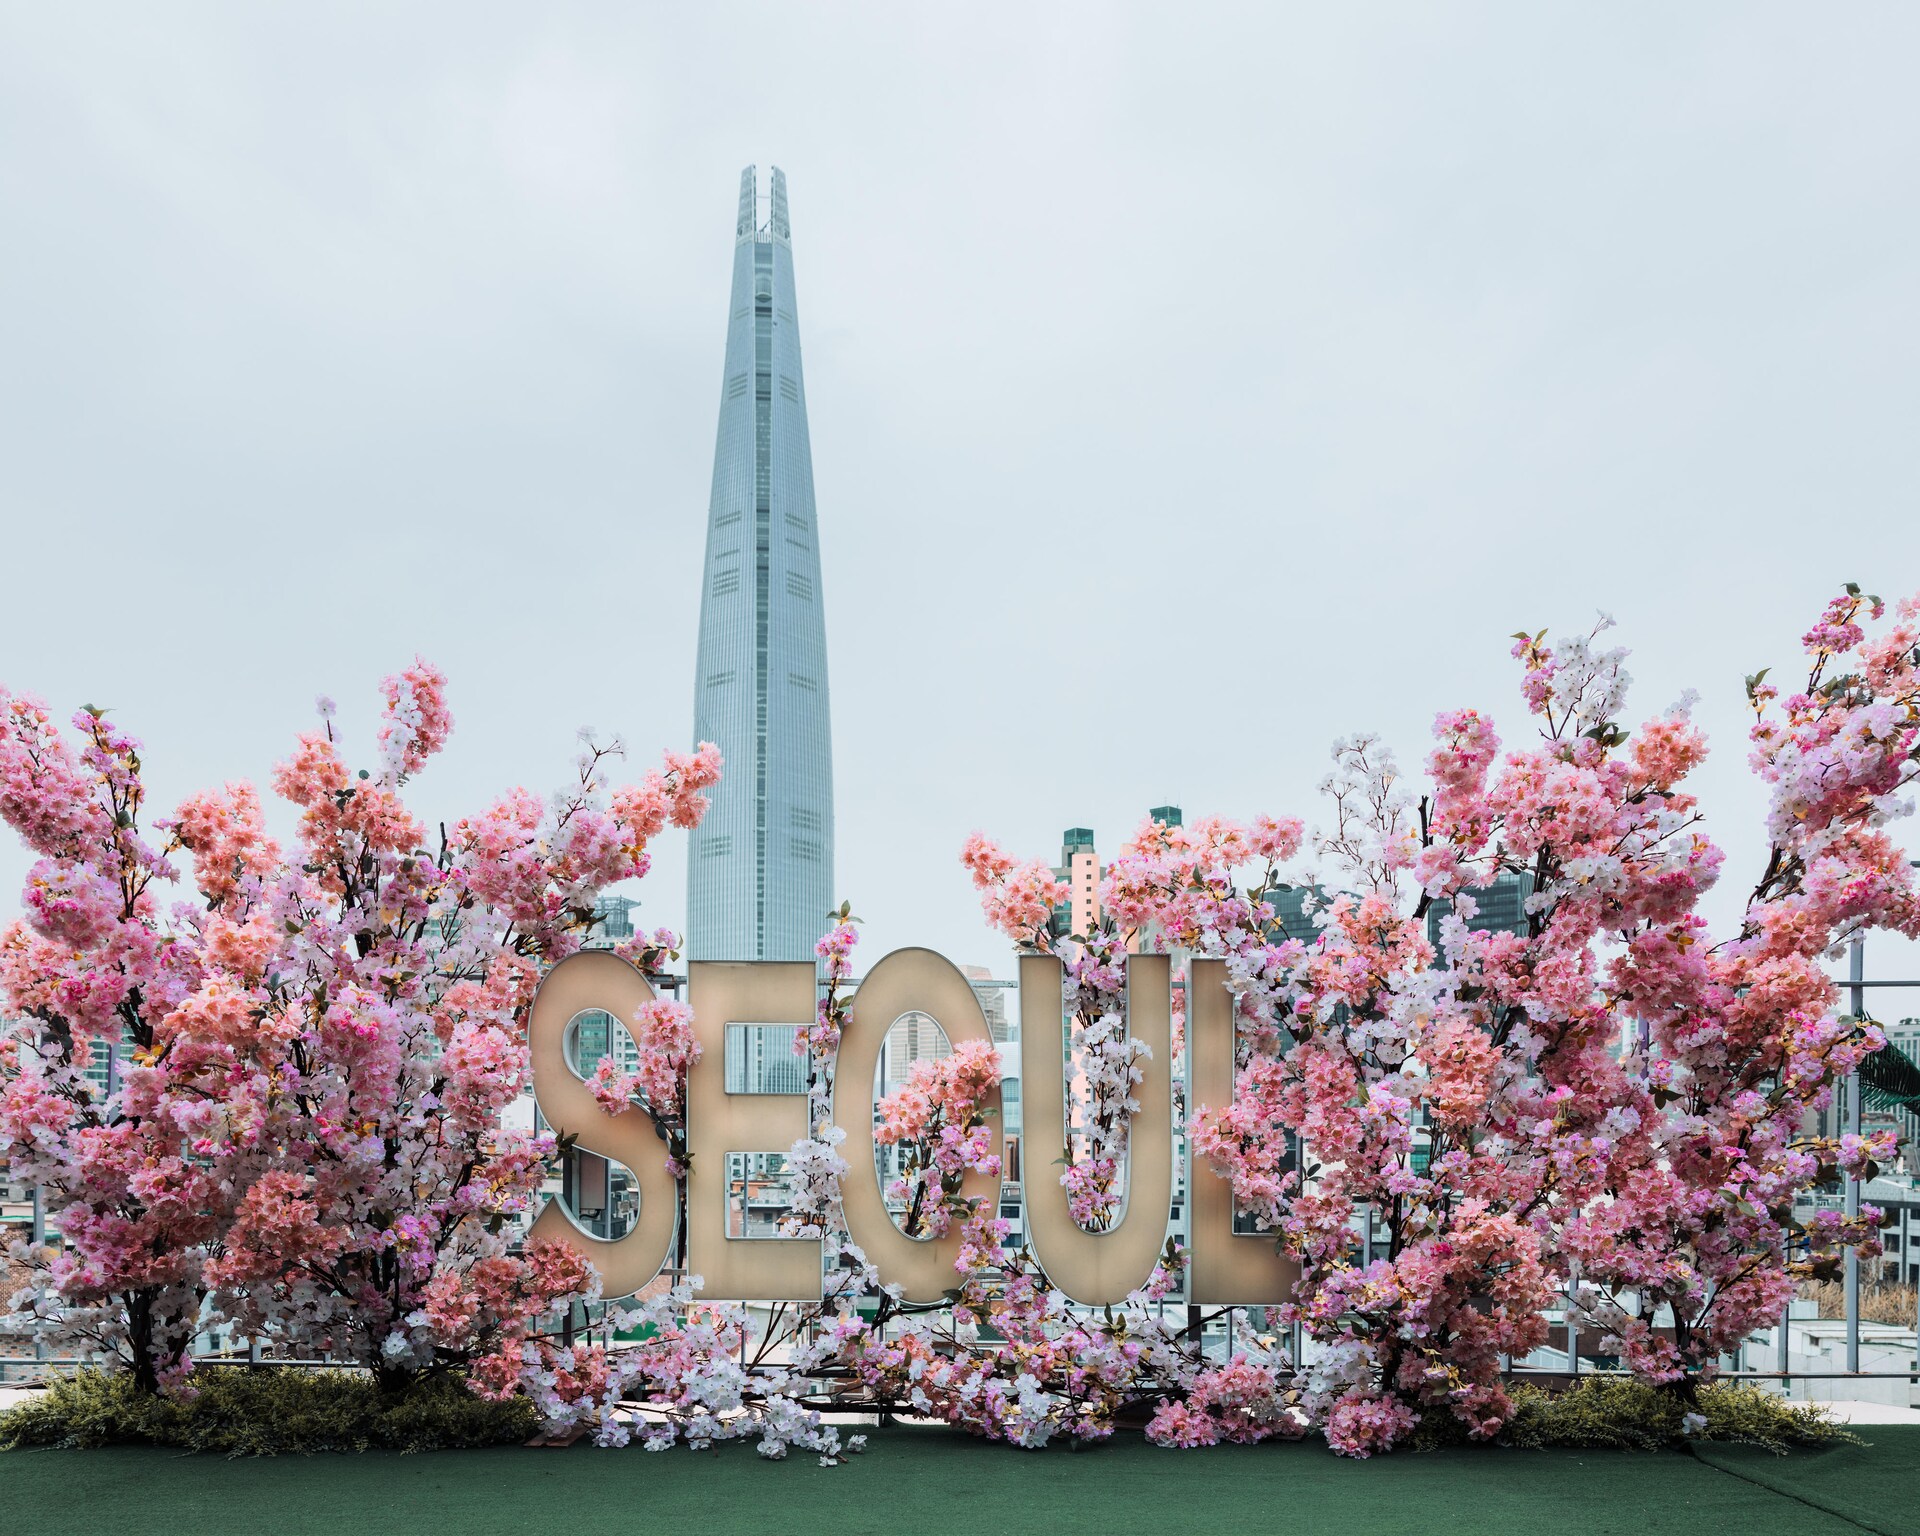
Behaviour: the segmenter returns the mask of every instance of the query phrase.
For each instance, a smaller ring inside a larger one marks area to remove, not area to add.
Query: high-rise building
[[[722,394],[708,522],[695,684],[695,739],[716,742],[726,763],[702,826],[693,838],[689,861],[687,954],[696,960],[810,960],[833,899],[833,815],[827,662],[813,484],[784,174],[773,168],[769,217],[760,222],[756,168],[742,172]]]
[[[1270,936],[1276,942],[1292,938],[1310,946],[1317,940],[1322,920],[1319,915],[1329,899],[1319,886],[1283,885],[1268,893],[1266,900],[1275,914]]]
[[[1090,828],[1074,827],[1063,832],[1061,862],[1053,871],[1055,878],[1068,885],[1068,899],[1054,909],[1052,926],[1057,936],[1091,934],[1098,923],[1101,909],[1097,886],[1104,872],[1095,845],[1094,833]]]
[[[997,1044],[1006,1044],[1014,1040],[1013,1032],[1007,1016],[1004,984],[995,981],[990,968],[969,964],[960,966],[979,1002],[992,1039]]]
[[[1523,935],[1528,932],[1527,902],[1534,890],[1533,876],[1528,872],[1501,871],[1489,885],[1469,889],[1477,910],[1467,922],[1469,930],[1485,932],[1508,932]],[[1453,902],[1442,897],[1429,907],[1426,917],[1427,938],[1437,951],[1440,947],[1441,925],[1453,910]]]
[[[892,1022],[884,1039],[880,1066],[883,1082],[877,1086],[881,1092],[891,1092],[905,1084],[914,1066],[920,1063],[941,1060],[953,1054],[951,1044],[937,1021],[927,1014],[913,1009]]]
[[[593,923],[586,941],[588,947],[609,948],[634,936],[632,914],[641,904],[635,899],[610,894],[603,894],[596,898],[593,909]]]
[[[1102,908],[1098,888],[1107,871],[1098,854],[1092,829],[1076,826],[1063,831],[1061,861],[1053,869],[1054,877],[1068,886],[1068,898],[1053,909],[1051,927],[1055,938],[1091,934],[1100,922]],[[1150,808],[1148,818],[1169,827],[1182,826],[1182,809],[1171,804]]]

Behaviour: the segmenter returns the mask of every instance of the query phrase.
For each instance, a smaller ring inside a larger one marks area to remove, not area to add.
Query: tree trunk
[[[1692,1371],[1676,1381],[1668,1384],[1668,1390],[1690,1411],[1697,1411],[1699,1404],[1699,1391],[1701,1383],[1699,1376]]]
[[[374,1373],[377,1388],[383,1399],[397,1401],[406,1395],[414,1385],[420,1373],[416,1368],[409,1366],[390,1366],[382,1365],[375,1368]]]
[[[160,1389],[160,1375],[178,1363],[191,1347],[192,1334],[163,1333],[154,1315],[154,1307],[158,1292],[152,1289],[140,1289],[128,1294],[129,1339],[132,1355],[132,1373],[137,1389],[144,1394],[157,1394]]]
[[[137,1390],[147,1396],[158,1392],[158,1374],[151,1349],[153,1329],[151,1293],[140,1291],[131,1295],[128,1308],[129,1338],[132,1354],[132,1372]]]

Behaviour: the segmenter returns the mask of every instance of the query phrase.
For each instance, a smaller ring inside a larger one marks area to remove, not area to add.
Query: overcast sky
[[[420,651],[450,672],[457,735],[416,796],[429,815],[464,815],[508,785],[558,786],[583,723],[627,738],[640,764],[690,738],[700,559],[720,391],[737,174],[749,162],[788,172],[829,632],[841,890],[868,921],[868,961],[910,942],[1010,972],[955,859],[969,829],[1051,856],[1066,825],[1091,825],[1109,852],[1149,805],[1313,816],[1333,738],[1376,728],[1417,765],[1437,709],[1472,703],[1523,734],[1509,634],[1614,613],[1635,656],[1634,718],[1697,686],[1717,751],[1701,782],[1730,862],[1722,916],[1752,879],[1761,796],[1744,768],[1742,674],[1796,663],[1795,639],[1836,584],[1920,588],[1917,10],[1909,5],[978,6],[46,5],[0,3],[0,680],[71,707],[105,704],[145,739],[156,798],[268,771],[328,692],[368,761],[376,680]],[[640,892],[649,922],[682,922],[685,841],[675,834]],[[26,861],[6,851],[0,881],[10,902]]]

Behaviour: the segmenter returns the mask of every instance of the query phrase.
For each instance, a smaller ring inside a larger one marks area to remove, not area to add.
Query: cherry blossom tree
[[[1914,778],[1920,714],[1914,601],[1872,640],[1862,627],[1885,609],[1849,587],[1804,639],[1812,663],[1805,686],[1782,701],[1761,675],[1751,680],[1753,767],[1772,790],[1765,864],[1736,931],[1716,941],[1698,907],[1723,865],[1685,780],[1707,750],[1684,705],[1624,730],[1625,654],[1589,635],[1549,646],[1542,635],[1516,637],[1535,740],[1502,753],[1491,720],[1470,709],[1440,715],[1422,790],[1372,737],[1336,745],[1328,827],[1309,841],[1320,866],[1297,880],[1318,906],[1315,938],[1287,937],[1274,900],[1305,834],[1296,821],[1148,823],[1115,861],[1101,894],[1117,938],[1223,959],[1236,1006],[1237,1101],[1199,1116],[1190,1134],[1251,1216],[1304,1265],[1291,1317],[1318,1346],[1302,1402],[1337,1449],[1361,1455],[1397,1443],[1427,1414],[1453,1416],[1479,1436],[1496,1434],[1510,1410],[1499,1365],[1545,1342],[1544,1311],[1558,1300],[1644,1376],[1688,1388],[1754,1327],[1778,1320],[1796,1275],[1829,1266],[1844,1245],[1875,1253],[1878,1211],[1793,1225],[1794,1197],[1842,1171],[1868,1175],[1885,1142],[1808,1136],[1809,1116],[1883,1039],[1871,1022],[1842,1015],[1821,962],[1871,926],[1920,934],[1920,910],[1905,861],[1884,830]],[[963,857],[987,887],[987,915],[1019,939],[1035,933],[1036,874],[976,840]],[[1521,931],[1475,927],[1476,895],[1504,877],[1527,891]],[[1369,1260],[1355,1230],[1361,1220],[1385,1231],[1385,1251]]]
[[[70,743],[35,700],[5,696],[0,748],[0,813],[40,857],[28,880],[25,917],[0,935],[0,986],[21,1021],[0,1053],[0,1152],[12,1177],[43,1186],[61,1239],[57,1252],[23,1253],[35,1282],[14,1299],[13,1325],[54,1344],[123,1361],[148,1388],[179,1381],[194,1334],[215,1321],[294,1349],[365,1363],[396,1389],[420,1371],[474,1357],[596,1291],[597,1280],[568,1252],[509,1252],[555,1155],[551,1138],[502,1129],[501,1112],[526,1087],[525,1011],[543,968],[578,946],[601,887],[646,873],[648,842],[667,826],[697,826],[720,762],[710,745],[625,788],[605,782],[619,749],[587,746],[572,784],[549,805],[523,789],[433,835],[404,802],[403,787],[445,744],[452,727],[441,674],[421,661],[386,681],[375,765],[352,770],[327,719],[274,772],[274,790],[300,814],[291,854],[269,835],[259,794],[245,782],[190,797],[148,837],[138,744],[97,710],[81,711]],[[117,1040],[129,1054],[103,1092],[86,1068]],[[181,888],[180,856],[191,861],[191,899],[162,899]]]

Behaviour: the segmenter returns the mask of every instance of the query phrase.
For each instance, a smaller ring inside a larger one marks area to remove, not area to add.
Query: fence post
[[[37,1249],[43,1246],[45,1241],[46,1217],[43,1187],[36,1183],[31,1190],[31,1209],[30,1236],[33,1247]],[[36,1361],[46,1358],[45,1342],[36,1331],[34,1349]]]
[[[1849,1244],[1845,1256],[1846,1369],[1850,1374],[1860,1371],[1859,1259],[1856,1246]],[[1849,947],[1850,1006],[1854,1019],[1865,1018],[1863,936],[1856,934]],[[1861,1093],[1860,1077],[1857,1070],[1847,1078],[1843,1135],[1859,1136],[1861,1125],[1860,1103]],[[1845,1213],[1851,1222],[1860,1215],[1860,1180],[1849,1173],[1845,1180]]]
[[[1782,1378],[1782,1395],[1791,1399],[1790,1323],[1791,1319],[1791,1301],[1784,1304],[1780,1317],[1776,1356],[1776,1367]]]

